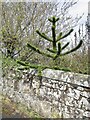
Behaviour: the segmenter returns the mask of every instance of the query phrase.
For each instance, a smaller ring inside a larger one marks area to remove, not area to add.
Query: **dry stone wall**
[[[37,73],[34,77],[32,70],[33,71],[31,68],[30,73],[31,74],[27,74],[27,71],[23,71],[22,76],[20,80],[15,78],[15,74],[14,71],[10,72],[7,79],[5,78],[3,78],[3,94],[7,94],[10,98],[16,102],[25,104],[28,108],[32,108],[33,109],[44,117],[53,118],[51,117],[62,118],[60,117],[67,118],[86,118],[90,117],[90,88],[89,84],[90,80],[90,76],[81,74],[66,72],[56,70],[52,70],[48,69],[44,70],[43,73],[42,81],[40,81],[40,77],[37,77]],[[32,75],[31,73],[32,71]]]

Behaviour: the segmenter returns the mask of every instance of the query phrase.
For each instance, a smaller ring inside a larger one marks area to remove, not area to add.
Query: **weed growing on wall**
[[[63,56],[71,53],[75,51],[80,48],[82,44],[82,40],[81,39],[77,46],[70,50],[65,51],[65,50],[68,46],[70,43],[68,42],[65,44],[63,46],[61,40],[68,37],[73,31],[73,29],[72,29],[67,33],[65,34],[60,31],[57,35],[56,32],[56,24],[59,20],[59,18],[56,18],[54,15],[53,17],[48,19],[48,21],[52,23],[51,31],[52,35],[53,36],[48,36],[44,33],[43,33],[38,30],[36,30],[37,34],[45,40],[46,40],[51,43],[52,46],[50,48],[46,48],[46,51],[43,50],[43,51],[35,46],[29,43],[28,42],[27,47],[39,54],[48,58],[51,58],[53,61],[54,63],[57,59],[58,58],[59,58]],[[52,66],[54,65],[51,66],[38,64],[32,64],[28,62],[18,61],[16,61],[24,67],[18,69],[22,70],[32,68],[37,69],[39,77],[40,76],[42,75],[42,70],[46,69],[46,68],[59,70],[70,71],[70,69],[64,68],[59,67],[61,66],[56,65]]]

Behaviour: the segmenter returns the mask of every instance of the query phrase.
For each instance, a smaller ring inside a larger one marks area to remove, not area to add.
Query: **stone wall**
[[[66,118],[81,118],[90,117],[90,88],[89,84],[90,80],[90,76],[81,74],[66,72],[55,70],[53,70],[47,69],[43,71],[43,75],[42,80],[39,76],[38,78],[36,73],[35,77],[33,74],[33,70],[30,71],[28,75],[27,71],[23,71],[23,73],[21,79],[16,79],[14,71],[10,72],[7,79],[5,78],[3,78],[3,94],[7,94],[10,98],[16,102],[20,102],[24,104],[29,108],[31,108],[37,112],[41,115],[46,118],[50,118],[54,117],[59,118],[63,117]],[[32,71],[32,75],[31,73]]]

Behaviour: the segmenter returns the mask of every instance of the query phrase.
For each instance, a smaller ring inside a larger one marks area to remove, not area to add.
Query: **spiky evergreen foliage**
[[[57,58],[64,55],[69,54],[75,51],[80,48],[80,47],[82,44],[82,40],[80,40],[79,44],[74,48],[68,51],[64,52],[62,52],[69,44],[69,42],[67,42],[63,47],[60,40],[65,38],[70,35],[73,31],[73,29],[72,29],[67,33],[64,35],[63,34],[61,31],[56,37],[56,22],[60,19],[58,18],[57,18],[53,16],[53,17],[48,19],[52,24],[52,37],[47,36],[45,33],[42,33],[38,30],[36,30],[37,34],[49,42],[53,43],[52,44],[52,48],[47,48],[47,50],[48,52],[43,51],[36,47],[28,43],[27,46],[29,48],[38,53],[47,57],[49,57],[53,59],[54,62],[56,59]],[[23,61],[18,61],[18,63],[24,66],[23,68],[19,68],[20,70],[23,69],[21,70],[26,69],[33,68],[38,70],[38,75],[41,76],[42,70],[46,69],[47,68],[60,70],[69,71],[69,69],[63,68],[61,68],[58,66],[51,67],[46,65],[44,66],[40,65],[36,65],[28,63],[22,62]]]

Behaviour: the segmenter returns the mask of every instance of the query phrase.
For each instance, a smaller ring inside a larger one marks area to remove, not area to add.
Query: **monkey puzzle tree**
[[[56,18],[54,15],[53,17],[48,19],[52,24],[52,30],[51,28],[52,32],[52,36],[50,37],[48,36],[44,33],[42,33],[38,30],[36,30],[37,34],[52,44],[52,47],[51,48],[47,48],[45,52],[43,49],[43,51],[40,49],[36,47],[29,43],[28,42],[27,47],[31,49],[39,54],[41,54],[43,56],[53,59],[54,62],[56,59],[57,58],[71,53],[75,51],[80,48],[80,47],[82,44],[82,40],[80,40],[79,44],[77,46],[70,50],[66,51],[63,50],[69,45],[69,42],[68,42],[64,45],[62,47],[61,40],[62,39],[63,39],[70,35],[73,31],[73,29],[71,29],[68,33],[64,34],[61,32],[57,35],[56,34],[56,22],[59,21],[59,18]],[[20,61],[16,61],[24,67],[18,69],[22,70],[32,68],[37,69],[39,77],[40,75],[41,77],[42,70],[46,69],[47,68],[61,70],[69,71],[69,69],[64,68],[60,68],[59,64],[58,66],[54,65],[56,66],[52,66],[37,64],[33,64],[26,62]]]
[[[81,17],[79,16],[75,16],[75,18],[71,18],[73,17],[69,14],[69,9],[74,6],[77,2],[72,0],[70,0],[70,2],[67,1],[69,0],[64,0],[66,1],[60,2],[56,1],[52,3],[53,2],[45,2],[37,3],[29,2],[27,3],[23,2],[19,3],[9,2],[4,2],[2,5],[2,15],[1,13],[2,18],[1,25],[2,23],[1,36],[1,41],[0,41],[2,45],[0,49],[0,50],[4,55],[6,57],[10,57],[14,59],[20,59],[23,61],[27,59],[28,60],[33,59],[31,60],[36,62],[40,60],[41,58],[44,62],[47,61],[47,58],[43,59],[42,58],[42,57],[40,54],[41,57],[36,58],[36,54],[34,58],[34,55],[33,55],[35,52],[31,50],[28,50],[25,43],[29,42],[34,44],[36,46],[41,48],[46,46],[45,42],[40,39],[42,38],[36,35],[35,31],[37,27],[40,31],[43,31],[45,28],[45,33],[50,34],[50,30],[51,30],[49,23],[47,19],[48,17],[53,15],[58,17],[59,15],[60,19],[60,22],[58,22],[57,29],[56,33],[58,33],[58,30],[65,32],[69,30],[71,28],[76,26]],[[48,60],[49,61],[49,58]]]

